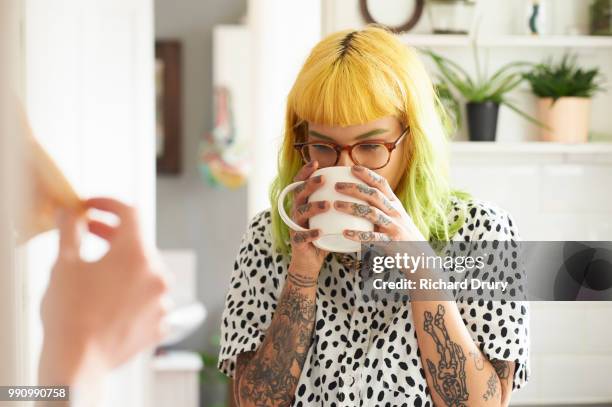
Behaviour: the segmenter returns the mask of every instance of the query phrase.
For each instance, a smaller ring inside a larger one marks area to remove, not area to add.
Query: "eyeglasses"
[[[328,167],[337,165],[342,151],[346,150],[354,163],[372,170],[376,170],[382,168],[388,164],[390,160],[392,152],[401,141],[408,131],[407,127],[398,138],[394,142],[372,141],[364,141],[349,145],[341,146],[335,143],[322,141],[318,141],[298,143],[294,143],[294,148],[300,152],[305,162],[318,161],[320,167]]]

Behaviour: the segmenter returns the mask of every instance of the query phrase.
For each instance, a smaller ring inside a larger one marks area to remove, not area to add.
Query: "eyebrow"
[[[375,129],[359,135],[354,138],[354,140],[360,140],[375,136],[384,133],[388,132],[388,129],[380,128],[379,129]],[[333,138],[323,134],[317,132],[312,130],[309,130],[309,134],[315,137],[329,141],[333,142],[337,142]]]

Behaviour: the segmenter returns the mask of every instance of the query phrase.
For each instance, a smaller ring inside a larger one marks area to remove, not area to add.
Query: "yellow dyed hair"
[[[300,154],[292,147],[295,142],[305,140],[308,122],[341,127],[366,123],[388,116],[395,116],[409,131],[405,140],[394,154],[400,153],[405,161],[404,172],[394,192],[425,238],[429,240],[447,240],[462,226],[463,217],[448,219],[453,197],[461,202],[468,198],[467,194],[450,189],[448,181],[448,139],[442,118],[444,113],[429,76],[415,50],[399,41],[393,34],[380,27],[371,25],[359,31],[347,30],[331,34],[316,45],[305,62],[289,94],[286,110],[284,139],[278,156],[278,174],[271,187],[272,231],[275,247],[284,252],[289,252],[289,230],[278,215],[277,198],[284,187],[293,182],[294,177],[304,164]],[[287,211],[291,206],[291,199],[286,200]]]

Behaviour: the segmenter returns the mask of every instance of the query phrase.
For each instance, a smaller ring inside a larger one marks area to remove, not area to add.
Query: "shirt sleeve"
[[[480,298],[469,298],[465,301],[458,301],[457,305],[464,321],[473,339],[487,358],[515,362],[513,389],[521,388],[528,380],[530,368],[529,361],[529,303],[525,301],[491,300]],[[520,237],[515,224],[510,215],[502,210],[482,204],[475,203],[468,209],[472,216],[476,213],[481,225],[487,225],[484,229],[475,228],[472,239],[489,242],[498,241],[519,241]],[[521,262],[513,263],[501,262],[507,266],[496,268],[496,276],[500,279],[508,280],[515,276],[524,275],[524,267]]]
[[[265,333],[271,321],[280,290],[280,274],[284,274],[282,265],[277,270],[274,256],[281,256],[273,253],[270,234],[270,211],[264,211],[253,218],[244,234],[234,266],[222,316],[218,368],[226,375],[234,377],[237,355],[244,352],[257,350],[265,337]]]

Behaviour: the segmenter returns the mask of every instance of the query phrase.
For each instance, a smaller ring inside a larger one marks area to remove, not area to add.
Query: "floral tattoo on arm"
[[[267,332],[266,337],[260,348],[245,367],[240,379],[239,390],[240,398],[258,406],[287,406],[291,404],[312,339],[316,307],[314,299],[304,294],[301,288],[290,287],[283,293],[276,310],[275,316]]]

